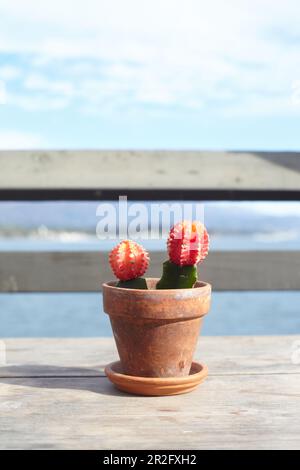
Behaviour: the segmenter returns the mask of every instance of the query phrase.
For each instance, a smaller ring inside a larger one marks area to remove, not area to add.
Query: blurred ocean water
[[[20,294],[0,294],[0,337],[81,337],[108,336],[112,335],[108,317],[103,311],[102,304],[102,293],[98,293]],[[205,318],[202,333],[206,335],[265,335],[300,334],[300,292],[213,292],[211,312]]]
[[[96,226],[100,219],[96,214],[98,202],[52,202],[24,203],[6,202],[0,204],[0,250],[9,250],[55,249],[62,250],[108,250],[115,244],[115,240],[99,240],[96,236]],[[204,207],[204,222],[208,229],[211,239],[211,249],[245,249],[249,250],[270,249],[298,249],[300,245],[300,202],[205,202]],[[149,249],[165,249],[165,239],[145,239],[145,232],[141,237],[141,242]],[[145,206],[149,210],[151,204],[144,202]]]

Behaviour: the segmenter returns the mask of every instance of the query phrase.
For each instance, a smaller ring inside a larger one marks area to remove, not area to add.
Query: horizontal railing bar
[[[240,199],[259,200],[298,199],[300,188],[300,152],[272,152],[250,151],[237,152],[225,151],[103,151],[75,151],[37,150],[33,151],[0,151],[0,188],[2,200],[21,198],[46,199],[93,199],[114,197],[120,192],[128,192],[129,197],[139,199],[159,199],[163,198],[174,199],[186,198],[201,199]]]
[[[113,278],[109,265],[107,252],[0,252],[0,292],[96,292],[101,290],[102,283]],[[300,251],[211,251],[204,263],[199,266],[200,278],[213,284],[214,290],[239,290],[243,291],[256,290],[300,290]],[[162,252],[151,252],[151,261],[150,268],[146,274],[150,277],[160,277],[162,270],[162,262],[166,259],[166,254]]]
[[[260,190],[244,189],[240,190],[234,189],[162,189],[129,189],[123,188],[101,189],[44,189],[0,189],[0,201],[89,201],[118,200],[119,196],[127,196],[128,200],[137,201],[220,201],[226,200],[231,201],[300,201],[300,190]]]

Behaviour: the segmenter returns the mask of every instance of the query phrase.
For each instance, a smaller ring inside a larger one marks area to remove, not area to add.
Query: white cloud
[[[0,79],[5,80],[12,80],[18,78],[21,74],[21,70],[15,66],[7,65],[5,66],[0,67]]]
[[[292,95],[291,98],[292,105],[296,107],[300,107],[300,79],[298,80],[294,80],[291,84]]]
[[[45,147],[45,143],[44,139],[40,136],[35,134],[23,132],[12,130],[0,130],[0,150],[8,150],[29,149]]]
[[[8,94],[7,92],[6,97],[5,105],[10,105],[18,107],[26,111],[46,111],[61,110],[66,108],[69,104],[69,100],[63,97],[57,96],[59,97],[48,96],[45,94],[36,93],[31,95],[27,94],[18,93],[14,93]]]
[[[7,94],[5,82],[0,80],[0,105],[5,105],[7,102]]]
[[[35,109],[40,105],[44,109],[44,103],[38,93],[45,93],[55,103],[53,109],[67,106],[74,100],[80,100],[83,107],[93,106],[103,110],[107,105],[118,106],[125,104],[129,107],[140,106],[147,104],[166,107],[175,106],[197,109],[210,109],[211,101],[218,112],[232,114],[290,114],[300,110],[290,105],[290,83],[300,78],[300,61],[298,32],[300,17],[299,0],[276,1],[272,0],[154,0],[109,0],[49,0],[42,2],[38,0],[0,0],[0,16],[2,20],[0,35],[0,51],[33,54],[31,66],[42,69],[37,73],[32,71],[24,79],[24,90],[37,93],[38,97],[30,95],[18,100],[20,106]],[[50,80],[47,75],[49,71],[55,72],[57,66],[62,76]]]
[[[24,83],[24,87],[28,89],[28,90],[32,90],[45,91],[49,93],[58,94],[62,95],[66,97],[71,97],[74,93],[73,87],[72,83],[67,81],[55,80],[50,80],[42,75],[33,75],[33,74],[26,77]]]

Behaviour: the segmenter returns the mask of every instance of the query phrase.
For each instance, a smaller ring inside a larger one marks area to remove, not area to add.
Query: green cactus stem
[[[141,289],[146,290],[148,289],[147,284],[145,278],[139,277],[134,279],[124,281],[120,280],[117,282],[116,287],[132,289]]]
[[[197,269],[196,265],[190,265],[180,266],[168,260],[163,263],[163,273],[161,278],[157,284],[155,289],[177,289],[192,288],[197,280]]]

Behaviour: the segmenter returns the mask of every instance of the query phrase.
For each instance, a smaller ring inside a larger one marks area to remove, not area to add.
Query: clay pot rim
[[[102,284],[102,287],[106,289],[113,290],[119,292],[124,292],[133,294],[156,295],[162,295],[162,294],[171,296],[172,298],[175,294],[186,293],[190,292],[191,294],[202,290],[204,293],[206,290],[211,293],[211,284],[204,281],[197,281],[193,288],[173,289],[147,289],[149,290],[141,289],[131,289],[119,287],[115,286],[118,281],[109,281]],[[159,278],[152,278],[150,277],[145,279],[148,281],[154,281],[158,282]]]

